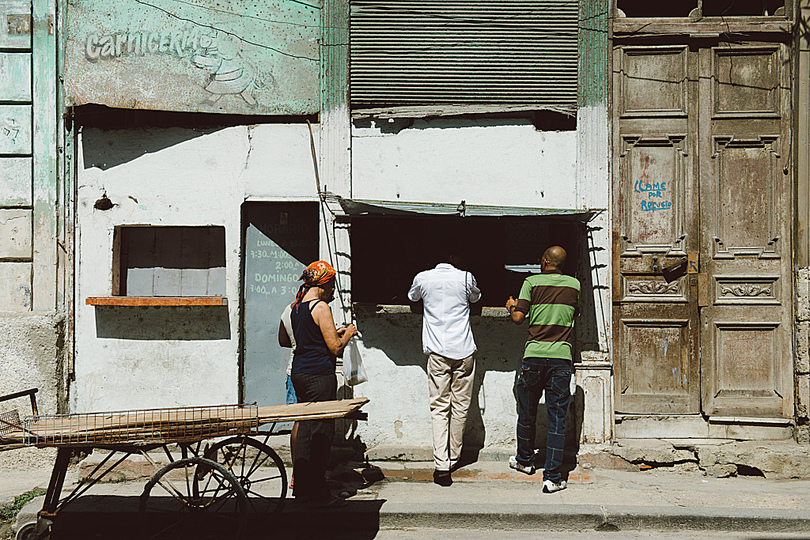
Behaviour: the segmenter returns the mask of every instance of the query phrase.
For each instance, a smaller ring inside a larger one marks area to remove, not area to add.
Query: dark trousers
[[[517,434],[518,446],[516,460],[522,464],[529,465],[534,461],[534,444],[538,404],[544,391],[548,420],[548,428],[545,464],[543,478],[559,484],[561,478],[560,470],[563,459],[565,436],[565,420],[570,397],[571,362],[565,359],[551,358],[524,358],[521,367],[521,371],[517,382],[518,414]]]
[[[295,451],[295,461],[293,465],[294,485],[294,495],[308,497],[312,500],[320,500],[330,496],[325,477],[335,430],[334,419],[328,420],[307,420],[299,422]],[[325,375],[319,374],[293,373],[291,377],[297,398],[299,403],[336,400],[337,382],[335,373]]]

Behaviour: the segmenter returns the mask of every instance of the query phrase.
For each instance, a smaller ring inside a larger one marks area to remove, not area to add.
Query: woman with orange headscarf
[[[336,369],[336,359],[357,331],[354,325],[349,325],[337,330],[328,303],[333,301],[336,275],[335,269],[325,261],[317,261],[307,267],[298,280],[304,280],[292,306],[291,319],[296,346],[291,373],[291,377],[298,402],[309,402],[335,400],[337,388]],[[311,507],[325,507],[340,506],[346,502],[342,499],[332,497],[327,487],[325,475],[334,435],[334,420],[310,420],[302,422],[298,429],[293,474],[295,479],[294,490],[295,497],[307,497]]]

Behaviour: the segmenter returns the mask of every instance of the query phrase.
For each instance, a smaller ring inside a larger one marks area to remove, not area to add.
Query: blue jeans
[[[293,383],[290,375],[287,375],[286,382],[286,404],[294,404],[298,402]]]
[[[517,461],[524,465],[532,465],[534,460],[534,444],[538,404],[544,391],[548,420],[548,428],[545,464],[543,478],[558,484],[562,479],[560,471],[564,452],[566,415],[570,397],[571,361],[557,358],[524,358],[516,387],[518,400],[517,449]]]

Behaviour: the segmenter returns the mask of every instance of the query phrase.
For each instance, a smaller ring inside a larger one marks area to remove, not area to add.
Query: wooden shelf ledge
[[[353,305],[354,310],[364,315],[382,314],[391,315],[405,315],[416,314],[421,318],[423,314],[412,311],[409,305],[391,305],[381,304],[361,303],[355,302]],[[480,313],[472,316],[491,317],[497,318],[499,317],[506,318],[509,314],[505,307],[497,307],[483,306]]]
[[[200,297],[142,297],[120,296],[110,296],[106,297],[90,297],[86,298],[86,305],[101,306],[227,306],[227,298],[222,296]]]

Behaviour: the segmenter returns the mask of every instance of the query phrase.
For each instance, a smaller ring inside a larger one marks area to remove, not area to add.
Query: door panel
[[[623,408],[628,409],[647,406],[647,412],[680,414],[691,409],[691,381],[695,380],[696,371],[691,360],[693,350],[689,319],[663,319],[659,320],[622,318],[622,328],[624,349],[621,351],[623,359],[620,376],[624,386],[621,393],[625,402]]]
[[[624,47],[621,53],[620,98],[618,102],[622,118],[678,115],[687,116],[688,95],[687,90],[687,49],[681,45],[673,47]]]
[[[789,67],[787,47],[781,44],[721,45],[700,49],[701,95],[700,141],[702,149],[700,173],[701,197],[718,211],[701,213],[702,244],[701,260],[710,288],[709,303],[703,310],[702,362],[703,412],[710,416],[759,417],[790,417],[792,413],[791,361],[792,357],[791,320],[792,303],[790,209],[791,176],[783,154],[789,153]]]
[[[614,57],[614,100],[617,112],[614,125],[618,127],[615,139],[617,180],[614,184],[614,202],[617,214],[614,279],[614,316],[617,351],[616,402],[617,412],[634,413],[686,414],[699,412],[697,316],[694,287],[689,284],[692,277],[682,276],[668,282],[662,277],[661,269],[686,258],[688,250],[697,250],[696,204],[692,146],[696,138],[689,135],[695,108],[689,88],[695,78],[689,76],[689,50],[686,46],[618,47]]]
[[[756,117],[770,116],[776,118],[781,116],[779,93],[780,72],[779,45],[753,48],[735,47],[716,47],[712,49],[711,70],[713,111],[714,116],[748,117]]]
[[[743,139],[732,136],[713,136],[714,176],[709,197],[713,198],[714,205],[719,211],[714,222],[716,236],[713,257],[732,258],[738,255],[750,255],[775,254],[775,245],[779,238],[777,212],[781,172],[777,170],[779,160],[773,146],[778,136],[759,135],[755,138]]]
[[[666,134],[658,137],[633,135],[622,136],[623,149],[621,155],[622,179],[633,184],[623,196],[626,238],[625,247],[628,251],[665,250],[673,249],[682,252],[681,237],[685,208],[683,198],[688,180],[685,175],[687,168],[687,161],[683,146],[686,134]]]

